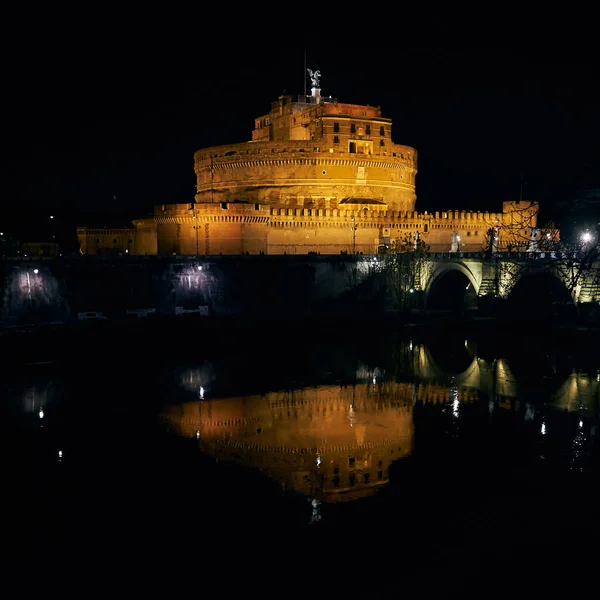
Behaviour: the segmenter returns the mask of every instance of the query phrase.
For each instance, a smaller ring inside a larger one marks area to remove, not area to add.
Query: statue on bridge
[[[498,252],[499,233],[497,227],[490,227],[486,233],[487,245],[485,249],[486,255],[489,256]]]
[[[415,231],[414,236],[413,250],[416,251],[419,249],[420,238],[420,234],[419,231]]]
[[[538,252],[538,236],[540,232],[540,228],[530,227],[530,239],[528,248],[526,252]]]
[[[451,247],[450,252],[457,252],[459,251],[460,243],[460,236],[457,231],[453,231],[455,232],[452,232],[451,241]]]

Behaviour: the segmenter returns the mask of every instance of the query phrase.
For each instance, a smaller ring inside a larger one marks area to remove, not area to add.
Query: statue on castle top
[[[308,74],[311,79],[311,84],[313,88],[319,88],[320,84],[320,76],[321,78],[320,70],[317,70],[313,72],[311,69],[307,69]]]

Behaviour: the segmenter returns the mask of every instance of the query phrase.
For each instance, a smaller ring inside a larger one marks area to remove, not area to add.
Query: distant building
[[[173,255],[355,253],[373,254],[390,246],[395,240],[416,237],[429,245],[432,251],[480,251],[488,246],[492,230],[496,250],[527,250],[531,241],[531,228],[537,228],[538,203],[529,201],[508,201],[503,203],[502,212],[494,213],[453,210],[432,213],[415,211],[417,163],[418,154],[415,148],[392,141],[392,121],[383,116],[380,107],[342,103],[335,99],[321,96],[320,89],[313,87],[311,96],[280,96],[267,114],[257,117],[250,141],[202,149],[195,152],[196,194],[193,202],[155,205],[153,216],[133,220],[133,229],[122,230],[77,228],[82,254],[100,254]]]
[[[55,242],[25,242],[22,246],[21,254],[25,256],[36,257],[40,256],[47,257],[52,257],[59,256],[59,244]]]
[[[80,227],[76,229],[80,247],[80,253],[87,255],[110,256],[117,256],[127,254],[135,254],[136,228],[96,228]]]

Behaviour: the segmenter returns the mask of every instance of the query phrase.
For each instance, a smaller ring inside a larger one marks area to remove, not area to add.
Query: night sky
[[[278,46],[277,53],[260,47],[250,52],[247,41],[213,51],[210,45],[166,43],[149,35],[126,43],[109,35],[100,44],[97,34],[88,41],[84,29],[76,35],[36,36],[33,52],[23,38],[4,71],[5,90],[2,177],[4,229],[19,231],[26,225],[44,231],[50,213],[67,229],[80,225],[126,225],[130,219],[151,213],[154,204],[193,202],[195,190],[193,154],[198,148],[250,140],[255,117],[265,114],[281,93],[303,94],[305,47]],[[321,70],[321,94],[349,103],[380,105],[384,116],[393,119],[393,142],[414,146],[418,150],[417,211],[458,209],[498,211],[503,200],[519,199],[523,177],[523,198],[541,202],[541,220],[565,220],[579,198],[600,186],[599,63],[586,49],[525,51],[507,48],[443,47],[352,48],[306,44],[306,67]]]

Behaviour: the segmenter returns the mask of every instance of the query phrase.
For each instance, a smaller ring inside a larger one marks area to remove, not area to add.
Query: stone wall
[[[82,256],[66,258],[5,260],[0,264],[0,327],[15,327],[37,324],[78,322],[82,319],[107,319],[112,321],[142,318],[146,315],[166,317],[188,315],[263,318],[300,317],[313,313],[336,316],[356,310],[361,302],[364,310],[373,310],[373,294],[366,291],[376,266],[372,258],[356,256],[323,257],[231,256],[191,258],[179,257],[145,257],[125,256],[113,258]]]

